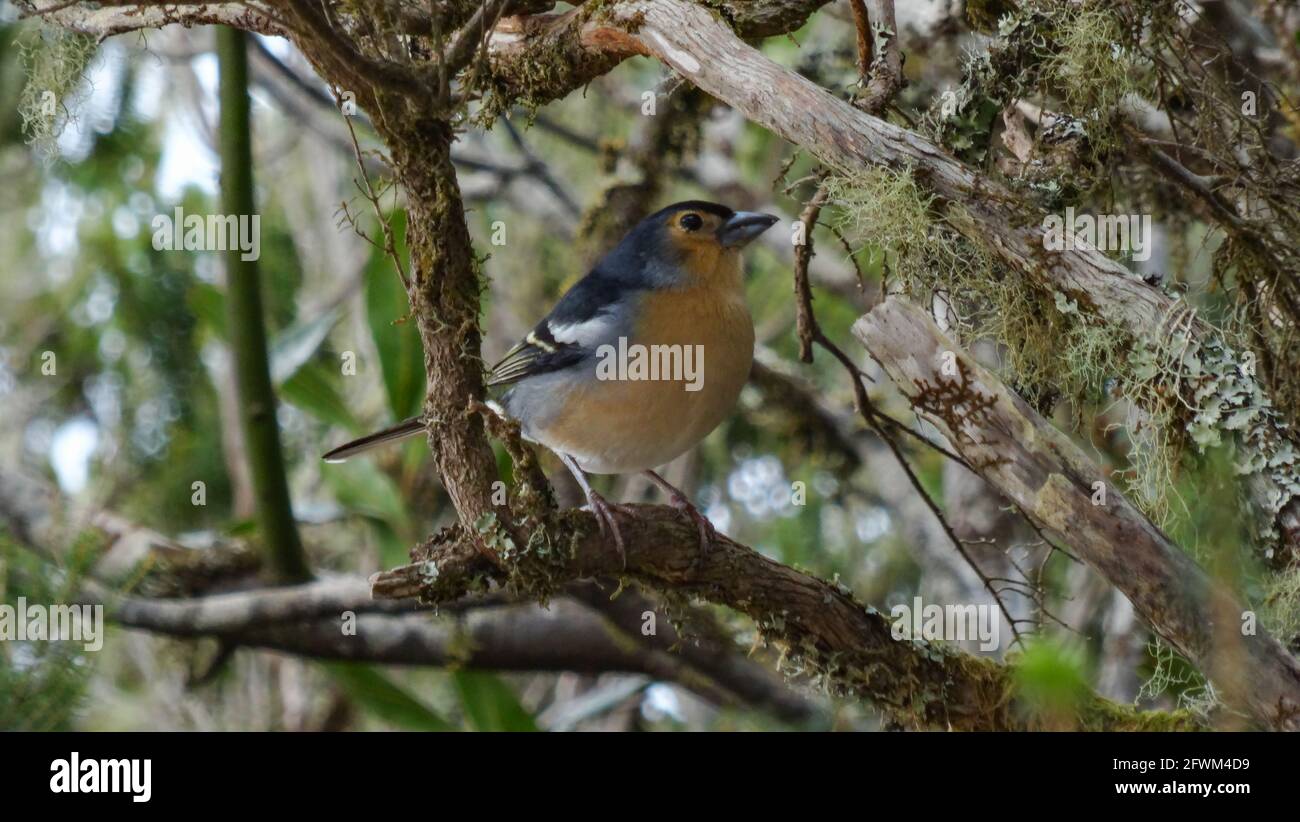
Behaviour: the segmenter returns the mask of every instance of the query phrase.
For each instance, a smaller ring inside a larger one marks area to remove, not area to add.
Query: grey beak
[[[742,247],[764,232],[778,221],[777,217],[762,212],[735,212],[718,230],[717,235],[721,244],[725,247]]]

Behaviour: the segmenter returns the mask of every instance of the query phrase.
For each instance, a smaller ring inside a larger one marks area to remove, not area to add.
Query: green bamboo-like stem
[[[277,582],[299,582],[311,577],[294,519],[276,417],[277,402],[271,381],[257,260],[244,260],[238,243],[229,243],[226,258],[229,338],[232,347],[245,444],[256,501],[256,513],[269,572]],[[217,28],[217,51],[220,73],[219,93],[220,105],[219,141],[223,211],[228,215],[255,215],[245,34],[231,27]]]

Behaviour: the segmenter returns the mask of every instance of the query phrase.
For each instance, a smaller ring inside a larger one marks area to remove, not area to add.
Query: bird
[[[645,474],[696,526],[704,550],[716,539],[716,530],[683,493],[654,471],[699,443],[729,415],[751,370],[754,348],[754,326],[744,291],[742,249],[779,220],[770,214],[736,210],[711,202],[692,200],[672,204],[644,218],[559,299],[550,312],[487,373],[488,390],[506,389],[491,406],[518,420],[523,437],[554,452],[577,480],[605,538],[611,538],[626,564],[625,544],[614,511],[632,515],[626,507],[609,502],[591,487],[587,474]],[[338,462],[382,444],[422,434],[426,428],[422,417],[416,417],[335,448],[322,456],[328,462]]]

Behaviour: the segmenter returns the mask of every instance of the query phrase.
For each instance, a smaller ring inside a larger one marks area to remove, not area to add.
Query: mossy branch
[[[1190,730],[1200,727],[1199,720],[1186,712],[1142,712],[1088,693],[1063,716],[1057,710],[1045,715],[1020,692],[1015,668],[936,644],[893,639],[891,619],[857,602],[845,587],[825,582],[778,563],[724,536],[702,551],[694,525],[671,506],[634,505],[636,516],[619,520],[626,547],[626,567],[602,537],[594,518],[587,511],[563,511],[552,525],[538,528],[523,545],[507,538],[499,546],[507,563],[500,567],[482,558],[472,537],[459,525],[445,530],[412,551],[413,563],[370,578],[375,598],[418,598],[430,604],[444,603],[499,585],[514,595],[545,600],[576,579],[621,575],[672,597],[694,597],[737,610],[754,620],[762,637],[781,650],[785,672],[809,678],[836,694],[869,700],[893,720],[907,727],[961,730],[1025,730],[1069,727],[1092,730]]]

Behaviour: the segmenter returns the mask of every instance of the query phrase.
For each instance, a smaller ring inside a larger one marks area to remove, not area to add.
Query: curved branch
[[[218,637],[230,644],[274,650],[315,658],[406,665],[455,666],[498,671],[606,673],[613,672],[639,673],[680,684],[717,705],[748,704],[768,709],[781,718],[801,722],[814,714],[813,704],[791,691],[759,665],[730,651],[706,657],[685,650],[680,654],[667,651],[676,638],[671,632],[639,642],[632,624],[563,599],[542,611],[531,603],[484,605],[465,610],[453,620],[437,620],[414,601],[372,600],[367,582],[355,577],[341,577],[293,586],[218,594],[194,599],[163,600],[119,596],[92,582],[84,586],[90,599],[105,603],[108,617],[120,625],[176,637]],[[607,596],[597,591],[584,590],[581,599]],[[634,596],[619,608],[638,607]],[[349,630],[344,631],[344,615],[349,612]]]
[[[1041,727],[1044,720],[1019,698],[1012,669],[997,662],[926,643],[894,640],[889,618],[856,602],[847,590],[777,563],[724,536],[702,552],[694,524],[669,506],[631,505],[636,514],[619,522],[626,548],[626,567],[604,540],[593,517],[585,511],[562,511],[552,529],[530,549],[507,551],[508,571],[487,561],[460,527],[448,528],[412,552],[417,562],[371,577],[374,597],[418,597],[427,602],[452,601],[495,582],[523,596],[545,597],[573,579],[625,574],[646,586],[731,607],[753,619],[764,637],[780,645],[787,667],[824,683],[834,692],[871,700],[891,718],[910,726],[964,730],[1027,729]],[[1196,721],[1184,713],[1142,713],[1090,694],[1083,699],[1074,718],[1079,727],[1101,729],[1190,729]]]

